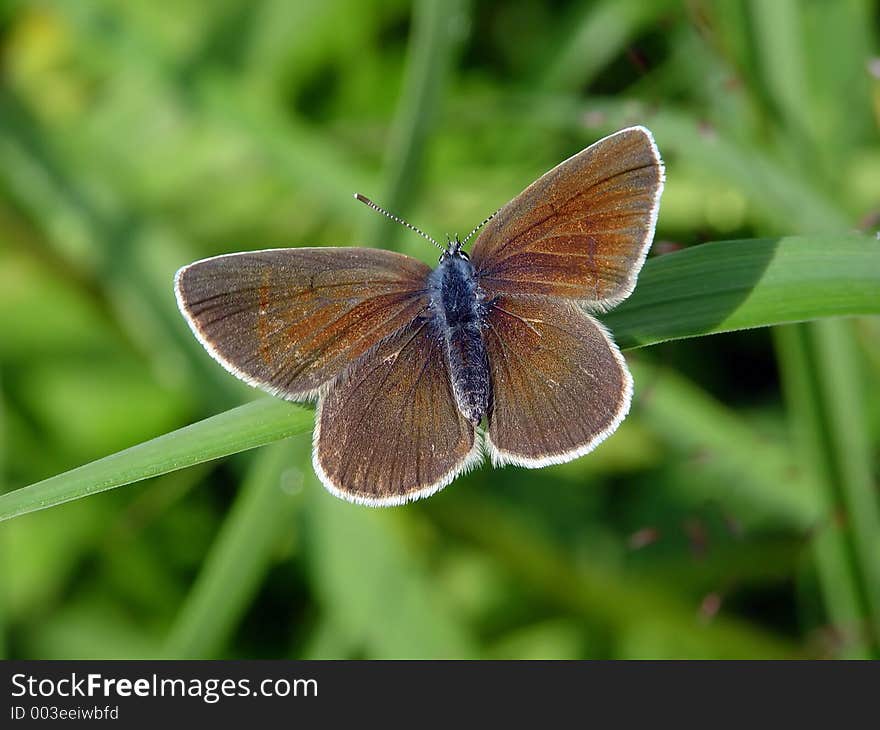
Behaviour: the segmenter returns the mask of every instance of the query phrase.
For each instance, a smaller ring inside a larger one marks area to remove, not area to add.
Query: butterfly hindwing
[[[429,268],[417,260],[389,251],[359,248],[304,248],[300,249],[278,249],[220,256],[193,263],[177,272],[176,289],[179,306],[199,340],[226,369],[251,384],[287,399],[300,400],[315,396],[320,388],[382,339],[404,327],[427,308],[424,287]]]
[[[501,209],[480,233],[471,254],[482,288],[491,294],[505,293],[556,297],[589,303],[594,309],[607,309],[630,295],[651,242],[664,180],[664,168],[649,130],[634,126],[604,138],[549,171]]]
[[[363,356],[335,381],[320,401],[315,434],[314,463],[316,471],[327,488],[335,494],[351,501],[374,505],[399,504],[437,492],[466,468],[479,460],[479,449],[473,428],[456,406],[441,343],[430,320],[421,317],[383,341]]]
[[[487,448],[495,465],[511,463],[529,467],[565,462],[589,452],[617,427],[628,411],[632,392],[632,380],[621,354],[599,323],[572,302],[549,302],[541,298],[500,295],[494,303],[487,321],[486,342],[490,362],[493,398],[487,435]]]
[[[649,130],[634,126],[604,138],[549,171],[500,210],[477,237],[471,257],[489,306],[485,332],[493,394],[488,420],[487,447],[495,465],[510,463],[531,467],[563,462],[589,452],[615,430],[629,409],[633,382],[621,353],[601,325],[580,307],[604,311],[630,295],[652,239],[664,180],[664,168]]]

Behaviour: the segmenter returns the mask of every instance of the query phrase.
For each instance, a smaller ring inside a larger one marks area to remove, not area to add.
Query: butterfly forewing
[[[620,353],[599,324],[572,302],[550,302],[541,298],[502,295],[497,298],[488,317],[486,340],[491,370],[493,401],[489,416],[488,449],[495,464],[512,463],[532,467],[567,461],[590,451],[617,427],[629,409],[632,389],[631,378]]]
[[[505,206],[489,222],[476,241],[471,255],[483,288],[490,294],[505,293],[549,296],[582,301],[600,310],[612,306],[631,294],[638,273],[651,242],[664,178],[663,166],[650,132],[642,127],[633,127],[604,138],[549,171]]]
[[[201,261],[181,269],[175,282],[179,305],[194,332],[215,359],[240,378],[280,396],[297,400],[315,395],[319,389],[379,341],[406,326],[423,312],[427,305],[424,293],[425,279],[430,269],[419,261],[390,251],[357,248],[279,249],[221,256]]]
[[[430,320],[419,318],[368,352],[335,382],[320,404],[315,437],[314,463],[316,471],[330,491],[351,501],[374,505],[398,504],[431,494],[446,485],[465,468],[479,459],[474,429],[456,406],[440,341]]]

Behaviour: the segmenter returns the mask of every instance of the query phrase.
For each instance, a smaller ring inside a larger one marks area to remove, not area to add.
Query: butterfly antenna
[[[476,226],[461,242],[461,246],[466,245],[469,240],[481,229],[496,216],[501,209],[497,210]]]
[[[422,231],[401,218],[392,214],[366,197],[356,192],[353,196],[359,201],[376,211],[416,233],[432,243],[439,249],[445,252],[447,249]]]

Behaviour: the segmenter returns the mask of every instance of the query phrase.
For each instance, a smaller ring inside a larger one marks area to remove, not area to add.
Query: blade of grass
[[[816,318],[860,313],[880,315],[880,241],[860,236],[842,235],[810,238],[796,237],[706,244],[650,260],[640,276],[636,291],[628,300],[602,318],[623,348],[636,347],[678,338]]]
[[[273,549],[282,538],[293,530],[293,518],[300,507],[303,482],[307,477],[297,465],[309,464],[310,440],[303,438],[293,441],[281,441],[262,451],[252,466],[185,602],[166,641],[165,655],[179,659],[206,659],[219,657],[228,639],[259,587],[260,582],[268,569]]]
[[[814,473],[824,494],[829,524],[817,542],[816,561],[828,611],[847,652],[855,656],[868,656],[880,646],[876,610],[880,596],[877,571],[877,551],[878,520],[876,495],[872,494],[870,453],[865,442],[865,422],[860,405],[860,386],[851,337],[845,323],[825,322],[791,328],[781,335],[784,345],[779,348],[781,368],[792,382],[788,390],[788,406],[801,434],[802,459],[815,465]],[[785,132],[779,136],[779,143],[805,172],[820,172],[825,149],[838,142],[822,139],[820,120],[826,117],[809,82],[804,15],[807,4],[789,0],[772,3],[750,3],[757,53],[763,57],[762,72],[777,116],[785,123]],[[836,76],[833,89],[840,91],[840,76]]]
[[[386,167],[388,171],[387,185],[380,203],[393,212],[403,215],[416,191],[416,185],[431,125],[435,122],[447,74],[457,43],[460,28],[468,27],[464,4],[459,0],[444,3],[440,0],[419,0],[414,6],[412,35],[408,47],[408,57],[404,88],[396,114],[388,149]],[[390,247],[402,228],[381,216],[371,218],[371,234],[367,237],[368,245]]]
[[[865,397],[859,365],[859,358],[850,323],[829,321],[811,323],[815,357],[821,368],[818,373],[828,436],[828,445],[835,459],[834,465],[836,480],[839,485],[839,498],[845,510],[847,531],[851,537],[857,571],[873,629],[874,649],[880,651],[880,505],[872,476],[872,456],[863,404]]]
[[[822,388],[817,378],[819,371],[815,366],[812,333],[807,326],[778,327],[774,332],[782,382],[792,429],[796,438],[805,475],[814,481],[824,521],[818,525],[812,539],[813,557],[826,611],[836,634],[842,638],[844,657],[865,658],[870,654],[863,633],[864,618],[855,575],[849,558],[845,535],[838,519],[839,503],[834,491],[834,455],[830,449],[827,437]]]
[[[810,136],[810,96],[804,60],[805,56],[802,44],[801,9],[799,0],[779,0],[769,3],[758,0],[750,0],[749,7],[755,49],[761,61],[759,65],[768,94],[775,104],[775,114],[785,120],[788,134],[795,133],[799,136],[802,146]]]
[[[604,318],[623,347],[635,347],[666,340],[828,316],[880,313],[880,241],[856,237],[800,238],[709,244],[648,261],[638,289],[627,303]],[[31,486],[0,496],[0,520],[51,506],[194,464],[258,446],[311,428],[312,412],[286,403],[267,399],[236,409]]]
[[[586,6],[581,19],[572,22],[573,33],[565,41],[553,61],[549,63],[541,81],[541,86],[548,90],[575,90],[587,86],[603,68],[643,29],[656,23],[661,17],[680,4],[672,0],[660,0],[650,3],[635,1],[606,0]]]
[[[297,69],[302,67],[304,58],[308,59],[309,45],[322,37],[326,37],[341,19],[339,10],[350,10],[338,3],[291,3],[284,0],[267,0],[252,10],[251,30],[242,54],[245,80],[259,96],[272,97],[285,85],[291,67]]]
[[[313,419],[312,411],[281,400],[261,399],[217,415],[56,476],[0,496],[0,521],[70,501],[186,467],[267,444],[289,436],[310,431]]]
[[[805,3],[802,7],[804,36],[803,45],[810,50],[805,59],[809,79],[815,132],[820,143],[811,152],[824,179],[826,188],[845,199],[846,179],[851,172],[851,159],[861,153],[860,146],[875,135],[871,117],[871,77],[865,70],[866,59],[871,57],[875,34],[872,3],[857,0],[843,3]]]

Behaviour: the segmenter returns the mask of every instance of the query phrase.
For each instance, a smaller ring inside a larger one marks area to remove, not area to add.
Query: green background
[[[358,190],[438,237],[467,231],[547,169],[610,131],[636,122],[652,128],[668,168],[653,256],[713,241],[783,237],[771,276],[745,300],[769,322],[880,309],[871,298],[880,269],[871,235],[880,226],[880,6],[866,0],[526,2],[291,0],[13,2],[0,7],[0,490],[14,490],[263,396],[225,374],[196,343],[175,307],[173,271],[196,258],[251,248],[303,245],[369,245],[395,248],[433,263],[437,251],[351,200]],[[880,657],[880,387],[880,319],[861,316],[674,341],[626,352],[637,383],[632,413],[613,437],[585,459],[537,471],[483,467],[423,503],[374,511],[339,501],[322,490],[310,467],[310,413],[257,404],[256,428],[285,418],[290,439],[0,523],[0,652],[16,658],[425,658]],[[650,261],[633,306],[606,318],[627,346],[711,329],[681,295],[675,319],[659,306],[652,337],[641,337],[655,283],[720,292],[755,248],[746,242],[694,251],[692,275],[673,255]],[[240,420],[223,454],[274,439],[247,436]],[[838,276],[836,289],[806,286],[811,278]],[[183,465],[162,443],[163,470]],[[873,252],[851,268],[854,249]],[[863,304],[842,306],[848,288]],[[733,317],[727,329],[757,321]]]

